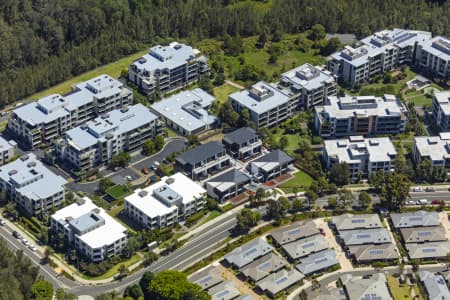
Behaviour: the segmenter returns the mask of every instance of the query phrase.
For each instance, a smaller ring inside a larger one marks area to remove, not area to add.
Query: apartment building
[[[446,132],[450,131],[450,91],[445,91],[441,92],[435,92],[433,96],[432,103],[433,122],[437,129],[441,132]]]
[[[331,55],[327,59],[327,69],[337,76],[343,81],[350,83],[352,85],[357,85],[368,81],[375,77],[404,64],[408,64],[414,62],[414,53],[417,45],[431,39],[431,33],[427,32],[401,29],[396,28],[392,30],[385,30],[377,32],[361,40],[356,47],[347,46],[343,49]]]
[[[16,136],[17,140],[22,142],[27,147],[34,148],[39,145],[51,142],[68,130],[75,127],[100,115],[125,106],[131,104],[133,100],[131,91],[124,87],[120,81],[112,78],[108,75],[101,75],[99,76],[74,86],[72,92],[65,95],[53,94],[40,99],[38,101],[29,103],[13,110],[8,123],[8,130]]]
[[[251,121],[258,127],[256,128],[271,127],[276,125],[290,117],[294,114],[298,107],[296,99],[287,95],[266,82],[260,81],[252,86],[250,90],[239,91],[229,95],[229,99],[234,109],[240,114],[246,108],[249,112]]]
[[[0,192],[3,199],[9,199],[13,201],[31,215],[35,215],[47,212],[53,208],[57,208],[63,204],[65,197],[65,184],[68,182],[63,178],[55,174],[45,167],[35,154],[31,153],[21,157],[14,161],[0,167]]]
[[[102,209],[93,204],[91,199],[85,197],[76,201],[76,202],[57,211],[51,217],[51,228],[56,234],[61,233],[74,248],[91,261],[98,262],[116,255],[120,255],[127,244],[127,229],[123,226]]]
[[[180,172],[168,177],[164,177],[158,182],[145,188],[136,189],[133,194],[124,199],[125,212],[134,220],[143,226],[150,229],[172,226],[181,220],[203,209],[205,204],[206,190]]]
[[[56,150],[60,158],[71,163],[77,171],[86,171],[98,165],[107,163],[115,155],[123,151],[132,151],[140,148],[146,140],[153,138],[158,133],[158,118],[148,108],[141,104],[136,105],[112,111],[82,125],[69,130],[65,133],[64,138],[58,141],[56,146]]]
[[[17,144],[16,142],[11,140],[9,141],[5,140],[4,138],[0,136],[0,165],[2,165],[14,158],[15,152],[17,148]]]
[[[163,94],[185,86],[198,80],[201,74],[209,73],[209,68],[206,57],[202,55],[199,50],[195,49],[190,46],[172,41],[168,46],[157,45],[151,48],[148,54],[136,60],[129,66],[128,73],[128,79],[140,88],[142,92],[148,95],[159,93]]]
[[[329,171],[334,164],[345,163],[349,166],[350,180],[356,180],[361,177],[370,178],[371,174],[381,170],[385,172],[390,172],[394,170],[397,153],[389,137],[371,138],[365,138],[361,136],[350,136],[349,138],[334,140],[324,140],[323,159],[325,166]]]
[[[279,82],[277,88],[286,94],[291,98],[295,99],[299,108],[307,109],[319,105],[325,104],[328,96],[336,95],[337,87],[335,76],[330,72],[324,68],[319,66],[314,66],[310,64],[306,63],[282,74]]]
[[[206,189],[209,196],[213,198],[222,203],[227,200],[236,196],[242,193],[246,190],[247,186],[251,181],[251,178],[246,174],[239,170],[235,169],[230,170],[225,172],[208,180],[205,184]]]
[[[355,135],[366,135],[370,136],[380,134],[398,134],[404,132],[407,120],[407,108],[393,95],[384,95],[383,97],[367,96],[352,96],[338,97],[332,96],[328,98],[328,104],[323,106],[316,106],[314,123],[316,132],[323,138],[334,138]]]
[[[446,167],[450,165],[450,132],[443,132],[436,136],[432,136],[430,137],[426,136],[414,137],[414,142],[413,146],[412,155],[413,159],[416,164],[420,164],[424,159],[429,159],[433,167]]]
[[[225,135],[222,142],[225,146],[227,153],[234,158],[241,160],[246,160],[251,158],[261,153],[262,149],[262,142],[259,137],[255,130],[249,127],[243,127]]]
[[[423,71],[433,76],[441,77],[446,79],[450,79],[450,39],[439,36],[434,37],[434,38],[421,41],[417,45],[415,56],[415,65]]]
[[[253,177],[261,182],[265,182],[287,173],[290,169],[294,161],[295,160],[283,151],[278,149],[270,152],[250,162],[247,166],[249,172]]]

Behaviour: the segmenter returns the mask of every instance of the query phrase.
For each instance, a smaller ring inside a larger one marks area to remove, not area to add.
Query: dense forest
[[[445,35],[450,31],[450,1],[410,0],[274,0],[268,1],[207,0],[1,0],[0,8],[0,107],[95,67],[112,61],[167,38],[186,38],[194,41],[205,37],[224,38],[227,34],[244,36],[257,35],[264,29],[272,33],[299,33],[318,23],[322,24],[328,32],[354,33],[361,36],[382,28],[395,26],[426,30]]]

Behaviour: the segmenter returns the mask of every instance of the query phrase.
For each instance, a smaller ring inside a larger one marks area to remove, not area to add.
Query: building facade
[[[252,161],[248,164],[247,168],[251,175],[256,179],[261,182],[265,182],[282,175],[288,172],[290,168],[294,161],[294,159],[288,155],[283,151],[277,149],[262,156]]]
[[[431,39],[425,40],[417,45],[415,60],[415,64],[419,69],[432,76],[443,77],[441,78],[450,79],[450,41],[448,38],[437,36]]]
[[[444,168],[450,166],[450,133],[444,132],[439,134],[439,136],[426,136],[414,137],[414,142],[413,146],[412,155],[415,164],[419,164],[426,159],[430,161],[433,167],[439,167]]]
[[[255,130],[249,127],[243,127],[225,135],[222,142],[225,146],[227,153],[234,158],[241,160],[246,160],[255,156],[262,152],[262,142],[257,134]]]
[[[17,148],[17,143],[13,141],[8,141],[3,138],[3,137],[0,137],[0,165],[2,165],[14,158],[15,152]]]
[[[450,91],[445,91],[441,92],[435,92],[432,99],[432,105],[433,121],[436,128],[440,132],[446,132],[450,131]]]

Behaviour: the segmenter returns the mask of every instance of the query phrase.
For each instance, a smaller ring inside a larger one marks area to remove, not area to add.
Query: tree
[[[291,208],[293,212],[296,212],[301,211],[302,207],[303,209],[303,202],[299,199],[298,198],[296,199],[292,202],[292,204]]]
[[[324,26],[320,24],[316,24],[311,27],[311,32],[308,38],[313,41],[319,41],[325,38],[326,36],[326,32]]]
[[[249,125],[250,119],[250,114],[248,109],[244,108],[245,109],[242,109],[240,116],[239,114],[238,127],[247,127]]]
[[[236,127],[240,116],[239,115],[233,108],[230,102],[228,101],[227,101],[223,104],[222,104],[219,110],[218,116],[221,120],[223,122],[228,124],[233,127]]]
[[[145,155],[151,155],[155,153],[155,144],[152,140],[148,140],[146,141],[145,141],[142,147],[142,153]]]
[[[120,152],[120,153],[112,157],[110,162],[110,166],[113,167],[124,167],[128,166],[129,162],[131,161],[131,157],[129,153],[125,152]]]
[[[259,34],[258,39],[256,43],[256,47],[260,49],[264,47],[268,39],[266,29],[262,29]]]
[[[349,166],[345,163],[336,163],[332,165],[332,166],[329,173],[329,180],[337,184],[338,186],[342,186],[348,184],[350,175]]]
[[[119,273],[119,278],[122,278],[128,275],[129,271],[127,267],[123,264],[122,263],[119,267],[118,271]]]
[[[135,300],[139,300],[140,297],[144,298],[144,294],[141,288],[138,284],[134,284],[134,285],[127,286],[123,294],[124,297],[130,297],[134,299]]]
[[[200,143],[198,136],[194,134],[192,134],[187,137],[188,144],[191,146],[199,145]]]
[[[208,93],[212,94],[213,92],[213,88],[214,88],[213,84],[209,78],[204,77],[199,80],[198,83],[199,88],[200,88]]]
[[[302,289],[302,290],[299,295],[300,300],[308,300],[308,295],[305,289]]]
[[[279,142],[279,147],[282,149],[286,149],[286,148],[288,145],[289,141],[287,137],[283,135],[280,139]]]
[[[56,291],[55,296],[56,300],[75,300],[79,298],[75,295],[70,293],[67,293],[64,289],[60,288],[57,290]]]
[[[98,186],[98,190],[100,193],[101,194],[105,194],[107,189],[115,184],[107,177],[103,177],[99,182]]]
[[[39,300],[51,300],[53,297],[53,289],[52,285],[48,282],[44,280],[38,280],[32,285],[31,290],[32,299]]]
[[[18,213],[15,202],[10,201],[6,204],[5,209],[5,214],[14,221],[18,219]]]
[[[309,204],[310,207],[312,202],[313,205],[314,204],[318,198],[318,195],[312,190],[308,188],[305,193],[306,198],[307,197]]]
[[[431,161],[427,159],[421,161],[418,167],[418,173],[419,179],[423,181],[430,182],[432,181],[433,167]]]
[[[375,190],[380,191],[381,191],[383,184],[384,186],[385,178],[385,173],[383,169],[379,169],[376,173],[371,173],[370,180],[371,185],[373,186]]]
[[[143,263],[144,266],[148,266],[150,265],[158,259],[158,255],[155,252],[151,251],[146,253],[145,252]]]
[[[383,186],[381,195],[383,199],[387,202],[391,209],[400,209],[404,204],[409,195],[411,184],[410,180],[403,174],[397,173],[388,173],[385,178],[385,181]]]
[[[361,191],[358,197],[358,198],[360,205],[364,208],[370,207],[369,206],[372,200],[370,196],[366,191]]]
[[[261,215],[259,212],[255,212],[249,209],[245,208],[241,210],[241,212],[236,216],[237,220],[237,223],[236,228],[238,232],[243,233],[247,233],[250,229],[251,228],[257,225],[257,224],[261,219]]]
[[[149,299],[150,296],[148,292],[148,288],[150,284],[151,281],[155,278],[155,274],[153,272],[149,271],[144,273],[139,282],[139,285],[144,293],[145,299]]]
[[[344,209],[348,208],[352,204],[355,199],[355,198],[351,190],[345,189],[341,189],[339,192],[339,200],[341,208]]]
[[[224,84],[225,82],[225,74],[222,72],[218,72],[220,73],[216,73],[216,75],[214,79],[213,84],[215,86],[220,86]]]
[[[270,200],[269,203],[267,210],[267,215],[277,221],[280,221],[285,215],[290,208],[290,204],[288,199],[284,197],[280,197],[276,200]]]
[[[342,48],[342,44],[338,38],[337,38],[334,37],[327,41],[327,42],[324,47],[322,47],[320,51],[323,56],[328,56],[335,52],[339,49]]]

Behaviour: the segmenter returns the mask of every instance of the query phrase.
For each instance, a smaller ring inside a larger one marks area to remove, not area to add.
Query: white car
[[[413,187],[413,192],[421,192],[424,190],[420,187],[415,187],[414,189]]]
[[[37,250],[35,246],[30,244],[28,247],[31,251],[35,252]]]
[[[128,181],[132,181],[133,180],[132,176],[128,175],[124,177],[126,178],[125,179]]]
[[[2,219],[0,219],[0,225],[3,226],[5,225],[5,221]]]
[[[404,202],[406,203],[404,204],[409,205],[414,205],[417,203],[413,200],[408,200]]]
[[[24,238],[23,237],[22,242],[23,244],[27,246],[29,245],[29,242]]]
[[[426,199],[420,199],[418,200],[417,201],[417,205],[423,205],[428,204],[428,200]]]

